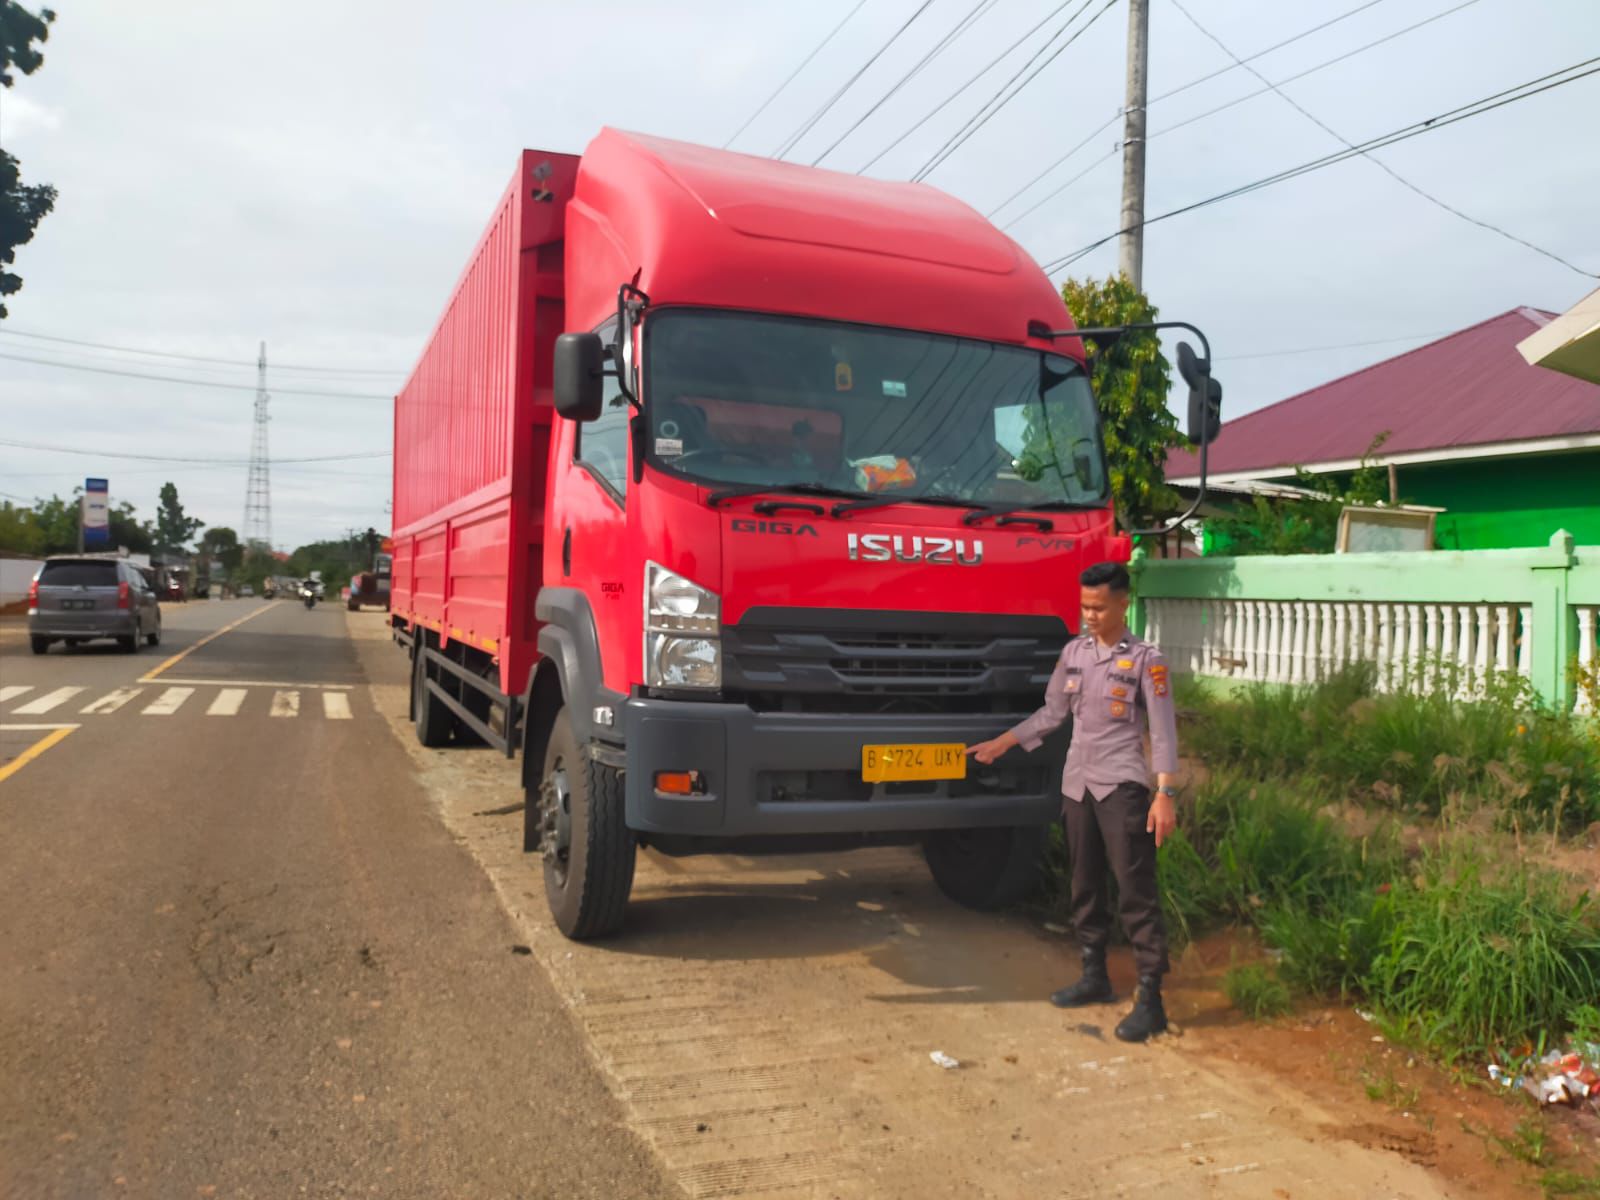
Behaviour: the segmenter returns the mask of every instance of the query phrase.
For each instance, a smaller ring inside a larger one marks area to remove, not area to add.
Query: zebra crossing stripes
[[[195,691],[193,687],[168,687],[161,694],[142,710],[145,716],[168,716],[177,712]]]
[[[93,701],[80,710],[83,714],[96,714],[113,712],[135,699],[142,693],[143,689],[138,687],[123,687],[115,690]]]
[[[246,716],[292,719],[352,720],[354,716],[350,688],[313,684],[262,687],[207,685],[197,680],[180,684],[149,686],[147,681],[116,687],[97,695],[85,686],[66,686],[44,691],[33,685],[7,685],[0,689],[0,722],[14,718],[41,717],[69,706],[80,715],[102,717],[122,712],[157,718],[192,713],[221,718]],[[304,694],[308,691],[322,695],[320,703]]]
[[[207,711],[207,716],[221,716],[225,717],[237,715],[241,708],[248,693],[246,688],[224,688],[218,692]]]
[[[23,716],[35,716],[47,713],[70,700],[87,689],[83,687],[60,687],[14,709],[12,715]]]

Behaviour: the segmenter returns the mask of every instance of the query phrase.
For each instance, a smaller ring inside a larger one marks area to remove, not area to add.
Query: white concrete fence
[[[1314,683],[1353,663],[1372,663],[1379,689],[1445,689],[1464,698],[1480,693],[1486,681],[1497,675],[1519,674],[1546,700],[1589,712],[1589,697],[1577,682],[1600,665],[1600,547],[1574,547],[1563,533],[1548,546],[1531,550],[1156,560],[1135,563],[1143,635],[1163,648],[1177,673],[1277,684]]]

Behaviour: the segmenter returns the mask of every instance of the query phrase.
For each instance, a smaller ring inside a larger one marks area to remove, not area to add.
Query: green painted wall
[[[1600,545],[1600,450],[1555,455],[1410,466],[1399,468],[1399,491],[1403,499],[1414,503],[1446,508],[1436,524],[1437,543],[1442,550],[1494,549],[1545,546],[1556,530],[1567,529],[1578,545]]]
[[[1436,522],[1437,547],[1446,550],[1504,549],[1545,546],[1554,532],[1567,529],[1577,545],[1600,546],[1600,450],[1398,467],[1398,488],[1401,501],[1446,509]],[[1280,481],[1294,483],[1292,475]]]

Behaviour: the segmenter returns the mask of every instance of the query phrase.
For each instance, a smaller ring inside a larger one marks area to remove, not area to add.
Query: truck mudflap
[[[862,779],[862,747],[875,744],[970,743],[1000,734],[1011,722],[966,714],[902,716],[762,713],[742,704],[632,698],[622,706],[626,751],[625,801],[627,825],[636,832],[727,837],[907,832],[980,827],[1044,825],[1058,818],[1064,739],[1053,738],[1031,755],[1018,749],[990,768],[969,760],[966,780],[871,784]],[[657,774],[695,772],[695,794],[669,794],[657,789]]]

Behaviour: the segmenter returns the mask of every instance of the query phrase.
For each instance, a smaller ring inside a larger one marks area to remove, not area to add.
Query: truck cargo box
[[[442,649],[461,642],[494,655],[503,692],[520,694],[537,654],[534,603],[541,581],[548,446],[552,417],[550,356],[564,317],[563,256],[564,215],[578,169],[578,157],[524,150],[510,182],[407,382],[395,399],[393,480],[394,534],[392,613],[407,625],[435,631]]]

